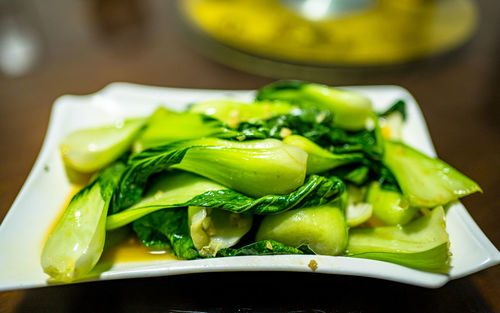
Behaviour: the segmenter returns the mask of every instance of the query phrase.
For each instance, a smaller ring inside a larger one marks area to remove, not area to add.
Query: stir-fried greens
[[[57,281],[73,281],[83,277],[96,265],[104,249],[107,233],[116,229],[130,229],[147,248],[167,249],[181,259],[191,259],[248,255],[303,254],[341,255],[390,262],[426,271],[446,273],[449,268],[449,244],[443,206],[459,198],[481,190],[476,183],[441,160],[427,156],[401,141],[406,112],[404,101],[398,100],[385,112],[374,112],[369,98],[357,93],[318,84],[295,81],[281,81],[261,88],[252,104],[225,99],[193,103],[186,112],[175,112],[159,107],[149,118],[131,119],[114,125],[75,131],[59,145],[65,165],[72,170],[85,173],[95,173],[89,184],[74,196],[43,248],[41,263],[45,272]]]

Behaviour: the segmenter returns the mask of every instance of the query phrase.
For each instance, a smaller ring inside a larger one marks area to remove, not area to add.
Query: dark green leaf
[[[246,256],[251,255],[272,255],[295,254],[305,254],[301,250],[285,245],[273,240],[263,240],[238,248],[226,248],[222,249],[217,253],[216,257]]]
[[[107,222],[107,229],[114,229],[126,225],[143,216],[145,216],[153,212],[169,208],[192,206],[198,206],[215,208],[238,213],[269,214],[273,214],[282,212],[293,209],[318,205],[328,203],[340,197],[343,193],[345,189],[344,183],[338,178],[333,176],[329,178],[321,177],[323,176],[311,175],[301,187],[289,194],[285,195],[271,195],[265,196],[255,199],[232,190],[225,189],[208,191],[194,197],[189,201],[181,203],[164,203],[161,201],[148,202],[143,206],[139,204],[131,208],[109,216]]]
[[[145,150],[140,153],[135,155],[129,160],[127,169],[121,178],[115,199],[110,213],[115,213],[131,205],[139,200],[142,195],[148,179],[151,175],[165,170],[174,164],[181,162],[184,156],[191,146],[185,143],[190,141],[179,141],[163,146],[155,147]]]
[[[343,193],[345,186],[341,180],[335,177],[327,178],[321,176],[311,175],[308,179],[299,189],[287,195],[270,195],[255,199],[231,190],[224,190],[208,191],[201,195],[195,197],[186,204],[190,206],[200,206],[217,208],[237,213],[270,214],[280,213],[295,208],[312,206],[327,203],[337,198]]]
[[[333,175],[338,177],[343,180],[354,184],[358,186],[362,185],[368,181],[370,168],[368,166],[356,164],[357,165],[346,165],[335,169],[330,172]]]
[[[155,212],[141,218],[134,222],[133,227],[139,238],[147,247],[154,248],[168,248],[171,246],[177,256],[183,259],[193,259],[199,256],[195,248],[189,232],[187,212],[187,208],[171,208],[173,209]]]
[[[380,117],[386,117],[396,112],[400,113],[403,119],[403,121],[405,121],[407,116],[406,109],[406,102],[403,100],[399,99],[388,109],[385,111],[379,114]]]

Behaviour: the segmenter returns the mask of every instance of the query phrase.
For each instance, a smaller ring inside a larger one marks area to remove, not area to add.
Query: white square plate
[[[41,249],[48,232],[57,217],[72,188],[67,178],[57,145],[65,136],[74,130],[106,124],[125,117],[147,116],[158,106],[162,105],[175,110],[182,110],[190,103],[202,100],[229,97],[245,101],[253,99],[254,91],[234,91],[179,89],[144,86],[125,83],[115,83],[94,94],[85,96],[62,96],[54,104],[45,141],[34,167],[21,191],[0,227],[0,290],[16,289],[45,286],[49,285],[48,278],[40,266]],[[358,258],[302,255],[252,256],[191,260],[164,260],[145,262],[129,262],[112,264],[111,268],[91,280],[103,280],[171,275],[202,272],[235,271],[285,271],[312,272],[308,265],[313,258],[318,264],[315,272],[333,274],[372,277],[432,288],[440,287],[450,280],[470,274],[500,263],[500,253],[485,236],[472,219],[462,204],[457,201],[449,206],[447,213],[447,230],[450,236],[452,257],[451,262],[452,268],[448,275],[429,273],[385,262]],[[413,146],[430,155],[436,155],[422,115],[414,99],[405,89],[395,86],[373,86],[369,87],[345,87],[365,94],[372,99],[376,110],[382,111],[399,98],[407,102],[408,119],[403,131],[404,140]]]

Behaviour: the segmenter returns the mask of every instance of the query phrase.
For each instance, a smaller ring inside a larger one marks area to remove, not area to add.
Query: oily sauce
[[[170,251],[164,250],[153,250],[149,249],[142,244],[135,234],[129,234],[122,240],[116,244],[104,250],[99,261],[102,264],[112,264],[130,262],[143,262],[163,260],[176,260],[177,258]],[[74,185],[71,190],[61,208],[58,216],[50,227],[45,240],[46,241],[55,228],[74,195],[84,187],[79,185]]]

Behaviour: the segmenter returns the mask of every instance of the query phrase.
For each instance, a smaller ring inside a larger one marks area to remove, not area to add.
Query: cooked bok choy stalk
[[[259,129],[245,130],[241,131],[231,128],[220,121],[208,116],[196,113],[185,112],[181,113],[168,110],[164,108],[158,108],[148,120],[146,129],[140,133],[138,137],[133,144],[133,149],[135,153],[139,152],[152,147],[160,146],[177,141],[184,140],[197,139],[207,137],[214,137],[222,139],[243,141],[241,140],[260,139],[264,139],[268,137]]]
[[[344,129],[353,131],[365,129],[373,114],[372,105],[371,100],[359,93],[347,90],[333,88],[328,86],[318,84],[295,81],[280,81],[261,88],[256,98],[260,101],[267,100],[275,100],[288,101],[304,107],[313,107],[331,111],[334,116],[334,124]]]
[[[121,162],[116,162],[102,171],[93,181],[74,196],[46,242],[42,252],[41,261],[42,267],[45,272],[57,281],[69,282],[81,278],[91,270],[100,258],[105,243],[106,225],[106,216],[111,199],[121,175],[125,169],[125,164]]]
[[[359,188],[353,185],[347,185],[345,196],[347,197],[346,211],[346,215],[347,223],[349,227],[355,227],[367,221],[372,217],[373,209],[372,204],[365,202],[366,187]]]
[[[213,190],[222,190],[227,188],[212,181],[190,173],[182,172],[171,173],[163,174],[154,181],[146,194],[141,198],[143,199],[131,207],[118,213],[108,215],[106,228],[109,230],[115,229],[126,225],[146,215],[165,208],[179,207],[183,207],[188,201],[197,196]]]
[[[380,221],[387,225],[393,225],[406,224],[415,216],[418,211],[417,207],[411,207],[405,197],[399,192],[391,190],[383,190],[378,182],[374,182],[369,186],[367,194],[366,202],[373,206],[373,215]]]
[[[298,135],[291,135],[284,138],[283,143],[300,148],[308,153],[307,164],[307,174],[315,174],[324,172],[343,165],[355,162],[360,162],[363,158],[363,154],[359,153],[335,154],[328,151],[322,148],[313,142],[306,138]]]
[[[134,142],[134,151],[139,152],[148,148],[167,144],[175,141],[193,139],[204,137],[223,132],[226,130],[220,122],[207,118],[200,114],[184,113],[179,113],[163,108],[159,108],[149,117],[146,129],[142,132]]]
[[[385,141],[385,151],[383,159],[383,163],[389,168],[394,175],[402,191],[404,196],[408,199],[410,206],[417,207],[429,208],[444,204],[478,191],[482,192],[479,185],[446,163],[439,159],[430,157],[403,143],[391,141]]]
[[[208,101],[197,103],[190,107],[189,112],[194,113],[198,113],[213,117],[228,124],[231,127],[235,128],[242,122],[261,120],[265,120],[275,116],[289,113],[296,107],[286,102],[272,101],[266,101],[250,103],[246,103],[230,100],[212,100]]]
[[[239,142],[223,140],[212,138],[206,138],[197,140],[176,142],[163,146],[152,148],[135,155],[130,159],[128,168],[123,176],[112,213],[116,212],[131,205],[140,199],[148,179],[151,175],[172,168],[179,169],[195,173],[213,180],[227,187],[254,197],[258,197],[269,194],[287,194],[301,186],[304,182],[306,171],[307,154],[299,148],[287,145],[278,140],[272,139]]]
[[[117,122],[113,125],[80,130],[70,133],[59,146],[64,163],[71,168],[77,171],[85,173],[91,173],[104,167],[114,161],[129,149],[130,145],[145,123],[144,119],[130,119],[132,120],[121,121]]]
[[[252,215],[248,214],[240,214],[208,207],[189,206],[188,211],[188,221],[191,237],[196,248],[202,257],[216,256],[219,250],[234,246],[250,229],[252,225]]]
[[[333,177],[329,179],[321,176],[313,175],[298,189],[286,195],[267,195],[256,199],[237,192],[199,176],[187,173],[177,173],[175,174],[162,176],[150,189],[142,200],[126,210],[108,216],[106,228],[110,230],[126,225],[141,217],[156,211],[175,207],[198,206],[220,209],[236,213],[273,214],[286,211],[295,208],[305,207],[327,203],[339,197],[344,192],[344,185],[342,181]]]
[[[436,272],[447,272],[449,265],[449,239],[446,230],[444,209],[440,206],[435,208],[424,216],[417,219],[403,226],[387,226],[368,228],[359,228],[351,229],[349,233],[349,242],[347,247],[348,255],[355,257],[386,261],[422,270]]]
[[[264,217],[258,230],[256,237],[256,241],[270,240],[274,240],[289,246],[297,248],[305,246],[314,253],[324,255],[339,255],[343,253],[346,247],[348,238],[348,230],[346,222],[344,209],[337,203],[330,203],[322,205],[292,210],[278,215],[271,215]]]

